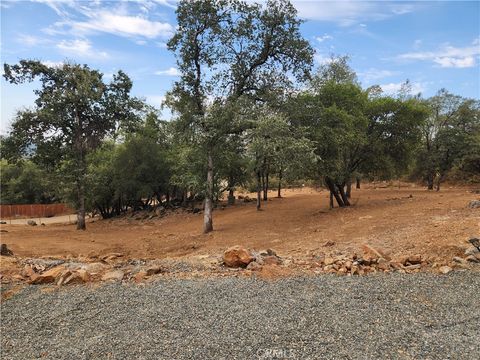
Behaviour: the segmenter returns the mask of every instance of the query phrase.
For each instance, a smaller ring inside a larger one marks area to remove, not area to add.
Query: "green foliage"
[[[56,200],[55,195],[55,190],[51,178],[48,173],[32,162],[27,160],[14,163],[10,163],[5,160],[0,160],[0,184],[1,204],[22,204],[45,203],[50,203]]]
[[[464,170],[463,176],[478,176],[477,162],[480,157],[479,145],[480,131],[480,102],[477,100],[461,98],[450,93],[443,88],[433,97],[427,100],[425,104],[429,109],[429,115],[422,128],[422,144],[419,149],[414,174],[427,181],[429,188],[433,188],[435,178],[438,185],[453,169],[456,178],[461,178]]]

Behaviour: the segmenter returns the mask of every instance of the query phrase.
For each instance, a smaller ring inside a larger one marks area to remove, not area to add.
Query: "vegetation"
[[[130,96],[131,80],[120,70],[108,85],[103,81],[101,73],[84,65],[69,63],[59,67],[49,67],[37,61],[23,60],[14,65],[5,64],[4,78],[14,84],[39,78],[41,85],[34,108],[18,112],[8,137],[1,139],[1,203],[40,203],[68,201],[78,209],[78,229],[85,229],[85,211],[97,211],[105,218],[121,214],[129,209],[151,209],[155,207],[192,206],[202,201],[204,205],[204,233],[213,230],[213,208],[224,192],[228,192],[228,202],[233,205],[236,188],[255,184],[258,210],[266,199],[274,177],[279,196],[285,183],[303,180],[321,182],[330,190],[332,208],[335,200],[339,207],[350,206],[351,183],[362,178],[389,179],[405,176],[425,182],[429,189],[438,188],[446,178],[480,180],[480,101],[460,97],[443,90],[430,99],[410,95],[407,82],[397,96],[386,96],[378,86],[363,89],[345,57],[335,57],[312,73],[313,50],[299,32],[300,22],[292,5],[286,0],[270,1],[264,6],[238,0],[180,1],[177,8],[178,30],[167,45],[176,55],[181,77],[168,94],[166,104],[175,114],[170,121],[159,120],[158,113],[139,99]]]

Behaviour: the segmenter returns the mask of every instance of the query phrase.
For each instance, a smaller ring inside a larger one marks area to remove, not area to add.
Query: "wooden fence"
[[[0,218],[3,219],[28,218],[40,218],[51,217],[55,216],[60,215],[72,214],[74,211],[65,204],[35,204],[13,205],[0,205]]]

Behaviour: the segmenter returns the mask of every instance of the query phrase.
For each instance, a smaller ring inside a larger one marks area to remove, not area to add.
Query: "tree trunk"
[[[263,196],[263,200],[266,201],[268,200],[268,194],[269,180],[269,176],[268,171],[264,177],[264,187]]]
[[[346,184],[346,195],[349,200],[351,197],[351,189],[352,187],[351,180],[348,180]]]
[[[262,186],[261,181],[261,175],[259,170],[257,173],[257,200],[256,205],[257,211],[260,211],[261,209],[261,190]]]
[[[334,207],[334,198],[333,193],[334,192],[330,191],[329,202],[330,209],[333,209]]]
[[[77,196],[78,205],[77,214],[77,230],[86,230],[85,215],[85,183],[86,167],[84,149],[84,143],[82,135],[83,133],[83,124],[81,119],[78,114],[76,107],[75,110],[76,129],[74,146],[75,148],[77,159],[78,173],[76,174]]]
[[[229,191],[228,200],[228,205],[233,205],[235,204],[234,187],[230,187]]]
[[[427,180],[428,190],[433,190],[434,186],[434,178],[433,174],[428,174],[427,176]]]
[[[338,188],[342,199],[345,206],[349,206],[352,204],[350,204],[347,196],[344,189],[345,184],[338,185],[337,183],[337,188]]]
[[[335,198],[339,207],[345,207],[345,204],[338,192],[338,190],[336,186],[333,181],[329,177],[325,177],[325,183]]]
[[[361,187],[361,181],[360,177],[357,177],[356,180],[356,189],[360,189]]]
[[[213,231],[213,218],[212,214],[213,208],[213,158],[211,152],[209,152],[207,162],[207,185],[205,201],[204,214],[204,230],[203,228],[204,233],[208,233]]]
[[[281,195],[281,187],[282,175],[282,171],[281,169],[279,173],[278,190],[277,197],[279,198],[283,197]]]
[[[78,200],[77,221],[77,230],[86,230],[85,215],[85,193],[84,188],[83,179],[79,179],[78,188]]]
[[[442,180],[442,176],[438,174],[436,177],[436,191],[439,191],[440,189],[441,182]]]

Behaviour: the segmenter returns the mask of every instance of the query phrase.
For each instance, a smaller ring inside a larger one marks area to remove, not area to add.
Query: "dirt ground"
[[[154,259],[199,257],[209,255],[221,255],[226,248],[233,245],[240,245],[257,250],[272,248],[281,256],[304,258],[320,252],[337,254],[361,252],[361,245],[366,243],[387,253],[393,258],[405,255],[419,254],[428,259],[450,259],[454,256],[463,254],[468,245],[467,241],[471,236],[480,236],[480,209],[468,209],[468,202],[479,197],[471,188],[445,187],[439,192],[430,192],[421,187],[404,183],[401,188],[395,187],[374,189],[372,184],[352,193],[352,208],[328,210],[328,192],[305,188],[284,191],[281,199],[273,197],[263,205],[263,211],[257,213],[254,202],[245,203],[238,201],[235,206],[214,210],[214,232],[206,235],[201,234],[203,215],[183,212],[170,213],[163,217],[150,220],[136,220],[132,217],[109,220],[99,220],[88,224],[86,231],[76,231],[74,225],[54,224],[33,227],[24,225],[1,225],[1,242],[6,243],[15,255],[22,257],[71,257],[99,255],[117,252],[131,258]]]

